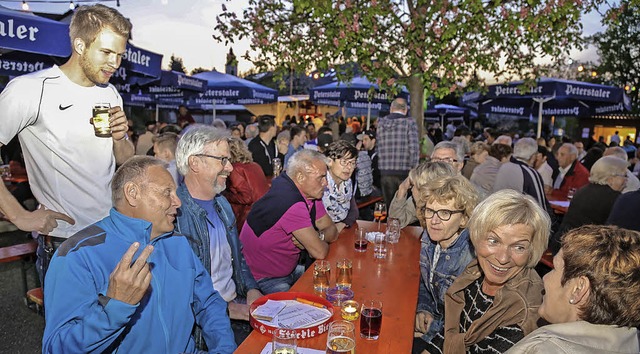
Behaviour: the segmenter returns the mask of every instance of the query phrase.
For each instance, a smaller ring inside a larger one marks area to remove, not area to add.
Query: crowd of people
[[[78,8],[69,26],[73,52],[68,63],[11,80],[0,96],[0,144],[5,145],[19,136],[30,185],[40,207],[28,211],[4,186],[0,187],[0,212],[20,229],[32,232],[39,243],[38,266],[44,288],[47,322],[42,344],[44,353],[77,352],[194,352],[231,353],[252,332],[248,322],[250,305],[265,294],[287,291],[315,259],[324,259],[344,228],[355,227],[356,219],[363,218],[357,205],[362,198],[382,197],[391,217],[399,219],[401,226],[422,226],[419,293],[415,321],[414,353],[545,353],[558,351],[588,353],[637,353],[640,316],[640,222],[636,214],[640,203],[638,151],[632,141],[611,138],[611,147],[596,141],[549,141],[515,137],[486,129],[474,132],[462,125],[449,124],[443,132],[437,125],[429,127],[427,136],[419,137],[415,120],[409,116],[406,99],[393,100],[389,113],[365,129],[360,118],[318,117],[309,122],[289,117],[279,126],[273,116],[261,116],[249,124],[198,125],[183,106],[176,125],[147,121],[144,134],[133,136],[119,95],[107,81],[119,66],[131,28],[130,22],[114,9],[97,5]],[[109,102],[111,137],[96,137],[89,120],[92,104]],[[535,267],[549,246],[554,253],[554,268],[541,279]],[[565,216],[554,212],[549,200],[570,200]]]

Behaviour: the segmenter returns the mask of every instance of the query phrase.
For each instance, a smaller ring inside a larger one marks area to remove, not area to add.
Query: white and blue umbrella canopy
[[[0,50],[7,51],[13,50],[17,51],[61,57],[68,57],[71,53],[71,49],[68,24],[59,22],[35,15],[29,12],[13,10],[0,6]]]
[[[346,83],[337,81],[332,83],[315,87],[309,91],[311,101],[317,104],[351,108],[367,108],[369,103],[374,104],[379,104],[381,110],[388,110],[390,102],[397,97],[401,97],[409,100],[409,92],[403,87],[400,93],[395,97],[384,91],[379,89],[378,85],[369,81],[364,77],[354,77],[351,81]],[[373,94],[370,98],[369,91],[372,87],[374,90]]]
[[[622,88],[577,81],[549,78],[540,78],[535,86],[530,88],[528,92],[522,93],[519,87],[524,83],[521,81],[489,86],[486,96],[475,92],[466,93],[462,99],[463,105],[477,106],[479,112],[486,114],[493,113],[526,117],[540,115],[544,117],[553,116],[574,116],[578,117],[620,112],[631,110],[630,101]]]
[[[235,76],[214,71],[208,71],[193,75],[193,77],[206,81],[206,89],[197,96],[190,100],[191,104],[218,105],[222,105],[235,104],[240,105],[261,104],[277,102],[278,96],[277,90]]]

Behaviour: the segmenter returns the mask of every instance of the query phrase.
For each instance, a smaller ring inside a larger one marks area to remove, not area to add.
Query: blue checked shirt
[[[412,117],[408,117],[398,113],[393,113],[379,119],[377,133],[377,144],[379,160],[379,169],[382,175],[406,174],[411,169],[417,165],[419,161],[419,151],[418,130],[416,122]]]

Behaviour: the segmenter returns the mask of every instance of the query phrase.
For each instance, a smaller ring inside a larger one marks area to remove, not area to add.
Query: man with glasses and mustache
[[[228,131],[215,128],[210,126],[192,125],[180,139],[176,151],[176,161],[179,173],[184,177],[184,182],[178,187],[177,194],[182,203],[177,216],[177,231],[185,235],[195,253],[211,276],[214,287],[228,304],[229,315],[232,320],[232,326],[238,344],[252,331],[248,325],[249,307],[253,301],[263,296],[243,257],[237,231],[235,216],[228,201],[220,193],[226,188],[226,180],[233,168],[229,160],[230,155],[228,139],[230,138]],[[201,345],[200,336],[196,334],[196,339]]]
[[[109,80],[119,67],[131,29],[131,22],[114,9],[99,4],[91,6],[82,6],[76,9],[70,24],[71,56],[65,64],[18,77],[10,82],[0,96],[0,146],[7,144],[18,134],[22,146],[31,189],[41,207],[32,212],[26,211],[8,191],[4,184],[0,184],[0,213],[20,229],[39,233],[38,268],[42,281],[49,260],[56,248],[69,237],[96,221],[107,216],[111,207],[109,184],[117,164],[122,164],[133,155],[134,149],[128,138],[128,121],[122,108],[122,98]],[[107,137],[97,137],[90,122],[93,106],[98,103],[108,103],[111,135]]]

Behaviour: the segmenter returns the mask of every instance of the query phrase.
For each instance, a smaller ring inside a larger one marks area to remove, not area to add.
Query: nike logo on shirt
[[[73,107],[73,104],[69,104],[71,105],[65,106],[59,105],[59,110],[61,110],[62,111],[67,109],[71,107],[72,105]]]

